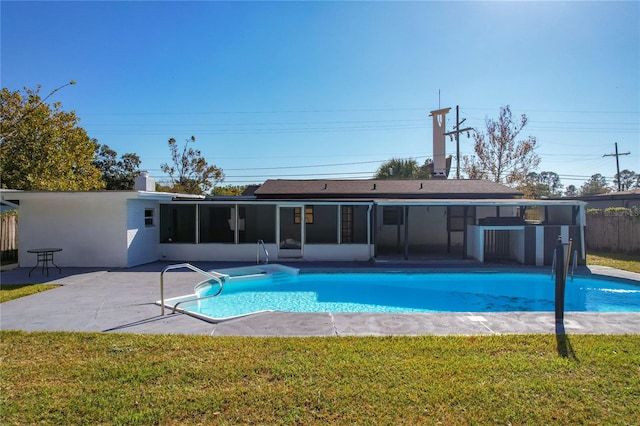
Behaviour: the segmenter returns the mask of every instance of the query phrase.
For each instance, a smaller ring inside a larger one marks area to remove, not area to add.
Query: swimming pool
[[[434,312],[497,312],[520,311],[554,311],[555,281],[547,274],[487,272],[461,273],[445,273],[378,272],[374,273],[303,273],[296,275],[281,273],[266,274],[255,279],[226,282],[222,293],[218,296],[190,302],[190,298],[205,297],[218,291],[218,286],[199,285],[195,294],[166,301],[168,307],[180,300],[180,308],[186,312],[208,320],[216,321],[264,311],[308,312],[425,313]],[[573,280],[567,278],[565,311],[610,312],[640,312],[640,286],[632,282],[581,277],[577,277]]]

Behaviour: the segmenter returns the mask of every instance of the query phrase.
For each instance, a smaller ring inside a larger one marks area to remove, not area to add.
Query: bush
[[[625,216],[636,217],[640,216],[640,209],[635,206],[630,208],[618,207],[609,207],[604,210],[604,216]]]

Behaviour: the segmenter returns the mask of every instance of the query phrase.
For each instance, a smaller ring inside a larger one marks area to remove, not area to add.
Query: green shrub
[[[609,207],[604,210],[604,216],[625,216],[636,217],[640,216],[640,209],[635,206],[630,208],[620,207]]]

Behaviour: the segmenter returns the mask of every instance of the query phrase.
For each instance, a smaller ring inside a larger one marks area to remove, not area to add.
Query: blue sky
[[[160,163],[171,161],[167,141],[171,136],[181,142],[193,135],[206,159],[224,170],[227,184],[259,183],[269,178],[371,178],[380,164],[393,157],[423,159],[433,156],[429,111],[449,106],[448,131],[455,123],[455,105],[459,105],[464,125],[484,129],[485,118],[497,118],[501,106],[510,105],[514,115],[527,114],[529,121],[521,136],[536,136],[542,161],[539,170],[559,173],[563,184],[581,186],[592,174],[601,173],[611,181],[616,172],[615,157],[602,157],[613,152],[617,141],[620,153],[620,168],[640,172],[640,2],[105,2],[1,2],[1,84],[12,90],[41,85],[43,95],[73,79],[78,83],[60,90],[51,99],[76,112],[89,135],[120,153],[135,152],[151,175],[161,181]],[[461,154],[472,154],[472,139],[462,138]],[[455,143],[447,142],[447,154],[455,154]]]

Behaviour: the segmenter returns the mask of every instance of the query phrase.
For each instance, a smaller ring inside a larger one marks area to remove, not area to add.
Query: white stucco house
[[[22,267],[33,266],[35,259],[27,250],[37,248],[62,248],[55,255],[56,264],[65,267],[130,267],[154,261],[232,261],[253,262],[269,253],[270,260],[345,261],[364,261],[390,259],[472,258],[480,261],[505,260],[531,265],[550,265],[554,246],[559,235],[565,243],[571,239],[581,262],[585,261],[585,202],[577,200],[525,200],[521,191],[486,180],[447,180],[445,137],[446,109],[432,111],[434,167],[433,180],[269,180],[245,195],[233,197],[207,197],[154,192],[155,184],[145,173],[136,180],[136,191],[54,192],[0,191],[1,199],[19,207],[19,262]]]
[[[11,193],[10,198],[19,201],[19,256],[20,266],[29,266],[35,264],[35,257],[26,251],[31,248],[58,247],[64,250],[55,256],[56,265],[65,266],[127,267],[154,261],[159,257],[157,220],[159,202],[172,200],[173,195],[140,191],[97,191],[95,192],[29,192]]]
[[[20,206],[19,255],[20,267],[34,266],[35,258],[26,251],[33,248],[57,247],[64,249],[55,255],[56,264],[65,267],[130,267],[154,261],[232,261],[255,262],[259,255],[263,261],[266,248],[271,260],[346,261],[459,258],[472,258],[480,261],[505,260],[534,265],[550,264],[553,247],[559,235],[566,241],[570,239],[584,262],[584,202],[573,200],[525,200],[520,192],[506,186],[483,180],[430,180],[269,180],[249,194],[236,197],[205,197],[154,192],[148,183],[142,182],[141,191],[55,192],[2,192],[2,197]],[[527,214],[535,209],[536,218],[532,221]]]

